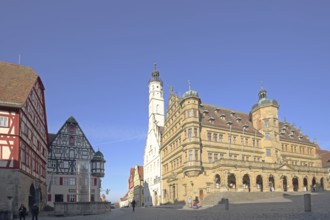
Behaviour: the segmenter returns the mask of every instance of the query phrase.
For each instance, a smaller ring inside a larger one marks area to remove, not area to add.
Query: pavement
[[[137,207],[136,208],[134,213],[131,208],[112,209],[111,212],[98,215],[78,216],[57,217],[53,216],[50,213],[42,212],[38,220],[82,220],[86,219],[99,220],[160,220],[231,220],[312,220],[330,220],[330,192],[323,192],[319,193],[311,193],[311,212],[306,212],[304,206],[304,195],[301,193],[293,194],[286,194],[283,198],[263,199],[241,203],[237,202],[234,204],[229,202],[228,211],[224,203],[211,207],[202,207],[198,209],[194,209],[184,206],[168,206],[141,208]]]

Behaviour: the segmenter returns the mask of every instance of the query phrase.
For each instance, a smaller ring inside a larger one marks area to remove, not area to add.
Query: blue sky
[[[169,87],[173,86],[176,93],[181,96],[188,88],[188,80],[191,80],[192,89],[197,90],[203,102],[247,113],[258,100],[257,94],[262,84],[268,91],[268,97],[276,100],[280,103],[279,116],[281,121],[286,120],[302,130],[312,141],[315,137],[322,149],[330,150],[329,81],[330,63],[330,0],[309,1],[301,0],[230,0],[226,1],[218,0],[170,0],[166,1],[152,0],[129,1],[125,0],[111,1],[92,0],[24,1],[1,1],[0,14],[0,60],[15,63],[19,62],[23,65],[32,67],[40,76],[45,86],[46,103],[49,132],[56,133],[70,116],[74,116],[95,150],[100,149],[106,157],[106,174],[103,180],[103,189],[111,189],[109,199],[114,203],[127,192],[128,186],[129,168],[143,164],[143,155],[148,123],[148,81],[151,77],[154,63],[157,63],[164,86],[166,107],[169,94]]]

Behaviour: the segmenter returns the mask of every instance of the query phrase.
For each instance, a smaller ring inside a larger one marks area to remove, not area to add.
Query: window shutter
[[[63,177],[60,177],[60,185],[63,185]]]

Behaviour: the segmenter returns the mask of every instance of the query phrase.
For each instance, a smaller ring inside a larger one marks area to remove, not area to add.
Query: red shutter
[[[48,201],[51,202],[51,194],[48,194]]]
[[[60,185],[63,185],[63,177],[60,177]]]
[[[98,185],[97,184],[97,178],[94,178],[94,186]]]

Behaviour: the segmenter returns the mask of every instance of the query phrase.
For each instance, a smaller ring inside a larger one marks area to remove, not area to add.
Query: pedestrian
[[[131,203],[133,210],[134,213],[135,209],[136,202],[133,198],[133,201]]]
[[[22,203],[21,206],[20,205],[18,212],[19,210],[19,219],[22,220],[22,219],[25,220],[26,210],[26,208]]]
[[[38,220],[39,208],[36,203],[32,206],[31,210],[32,220]]]

